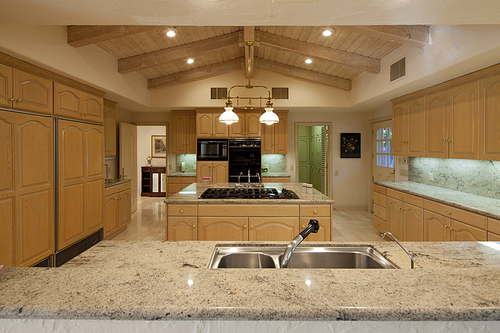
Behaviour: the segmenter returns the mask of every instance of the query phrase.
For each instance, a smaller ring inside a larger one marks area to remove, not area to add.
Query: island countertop
[[[263,183],[265,188],[275,188],[280,192],[282,188],[294,191],[298,196],[298,199],[199,199],[199,197],[205,190],[203,183],[193,183],[177,193],[165,199],[165,204],[271,204],[316,204],[333,204],[334,200],[314,189],[312,194],[302,193],[302,183]],[[208,183],[208,188],[235,188],[235,183]]]
[[[411,271],[409,257],[393,242],[384,241],[372,243],[373,247],[402,269],[216,269],[209,269],[208,264],[213,251],[218,242],[173,242],[103,241],[59,268],[4,268],[0,273],[0,318],[112,319],[133,320],[241,320],[376,321],[457,321],[500,320],[500,243],[454,242],[408,242],[404,243],[416,259],[416,268]],[[337,245],[329,242],[308,244],[300,246],[324,245]],[[223,242],[224,246],[237,246],[242,244]],[[271,243],[284,247],[286,243]],[[262,243],[250,243],[257,246]]]

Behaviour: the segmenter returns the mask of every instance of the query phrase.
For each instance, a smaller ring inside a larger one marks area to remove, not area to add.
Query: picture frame
[[[167,148],[166,135],[152,135],[151,138],[151,157],[154,158],[166,158],[166,152]]]
[[[340,150],[341,148],[341,158],[360,158],[361,156],[360,133],[341,133],[341,139],[340,141],[341,145]]]

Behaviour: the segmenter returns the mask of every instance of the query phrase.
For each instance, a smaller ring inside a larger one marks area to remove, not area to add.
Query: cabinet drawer
[[[431,211],[436,213],[465,223],[485,230],[487,229],[487,217],[460,209],[443,204],[428,200],[424,200],[424,209]]]
[[[500,235],[495,234],[490,232],[488,232],[488,241],[500,241]]]
[[[382,233],[383,232],[387,231],[387,222],[384,220],[376,216],[374,216],[373,224],[374,228],[378,230],[378,231]]]
[[[374,215],[379,218],[383,220],[386,220],[386,208],[379,206],[375,204],[373,208],[374,212]]]
[[[308,216],[312,217],[317,216],[330,216],[331,212],[331,206],[329,205],[301,205],[300,208],[300,216]]]
[[[467,224],[452,220],[450,224],[451,236],[451,241],[487,241],[487,231],[477,228],[471,226]]]
[[[168,177],[168,180],[169,184],[186,184],[188,185],[193,183],[196,181],[196,177]]]
[[[123,191],[130,190],[131,188],[131,182],[126,182],[126,183],[114,186],[107,188],[104,189],[104,196],[109,196]]]
[[[386,203],[387,197],[385,195],[374,192],[374,204],[378,205],[382,207],[386,207]]]
[[[488,225],[487,230],[490,232],[500,235],[500,220],[495,219],[491,218],[488,218]]]
[[[197,205],[177,204],[169,204],[167,208],[168,208],[168,216],[197,216]]]
[[[423,198],[416,196],[403,192],[391,189],[387,189],[387,196],[406,202],[418,207],[423,207]]]
[[[190,185],[188,184],[169,184],[168,186],[168,190],[169,196],[177,193],[182,190],[188,186]]]
[[[204,205],[199,205],[199,216],[235,216],[233,217],[244,216],[290,216],[294,217],[299,215],[299,205],[251,205],[253,204],[245,205],[229,205],[208,204]]]
[[[262,177],[262,183],[288,183],[290,182],[290,178],[288,177],[275,178],[273,177]]]
[[[385,195],[387,192],[387,188],[382,186],[376,185],[374,183],[373,188],[373,189],[375,193],[379,193]]]

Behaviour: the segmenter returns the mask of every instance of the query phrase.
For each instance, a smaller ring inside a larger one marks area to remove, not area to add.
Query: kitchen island
[[[320,231],[307,237],[307,241],[328,241],[332,239],[332,220],[333,200],[313,188],[310,194],[302,192],[302,184],[296,183],[270,183],[264,184],[263,190],[276,189],[280,199],[268,193],[259,198],[259,188],[248,189],[254,194],[243,198],[200,198],[206,187],[216,189],[230,188],[237,192],[234,183],[193,183],[176,194],[165,199],[166,207],[166,239],[176,241],[185,240],[234,241],[284,241],[293,239],[312,219],[318,220],[320,225]],[[280,193],[284,187],[298,196],[294,198],[288,198]]]
[[[82,326],[87,330],[114,332],[132,331],[139,328],[147,332],[168,328],[186,332],[210,330],[248,332],[289,330],[295,332],[331,331],[354,329],[370,331],[399,332],[417,328],[419,332],[444,330],[494,332],[500,330],[500,244],[493,242],[482,243],[470,242],[435,242],[431,243],[409,242],[404,244],[416,258],[415,269],[411,270],[409,257],[393,242],[377,242],[369,244],[402,269],[209,269],[208,265],[215,245],[236,246],[249,243],[215,242],[169,242],[103,241],[59,268],[4,268],[0,273],[0,327],[9,331],[52,332],[63,328],[71,332]],[[319,243],[300,244],[300,246],[330,246],[347,244]],[[287,243],[271,243],[284,248]],[[255,246],[263,243],[250,243]]]

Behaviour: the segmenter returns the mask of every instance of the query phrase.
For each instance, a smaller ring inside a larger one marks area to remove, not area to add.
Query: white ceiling
[[[300,25],[304,26],[333,25],[420,25],[499,24],[500,0],[49,0],[0,0],[0,24],[61,25],[235,25],[241,26],[250,25]]]

